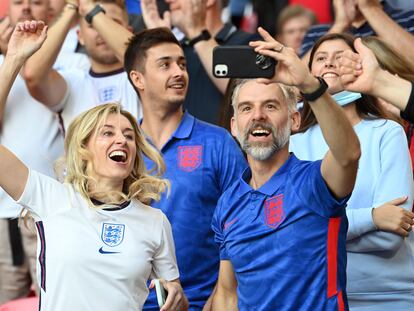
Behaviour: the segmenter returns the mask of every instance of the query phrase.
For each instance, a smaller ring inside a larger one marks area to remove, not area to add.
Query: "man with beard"
[[[171,190],[169,196],[163,196],[159,202],[152,204],[153,207],[160,208],[167,216],[172,226],[181,283],[189,302],[189,310],[202,310],[214,287],[217,280],[219,264],[219,251],[214,241],[214,234],[211,228],[211,221],[218,200],[222,193],[236,181],[237,177],[247,165],[243,156],[235,141],[227,131],[199,120],[182,109],[188,86],[188,76],[184,53],[179,43],[170,30],[166,28],[155,28],[140,33],[132,38],[125,54],[125,67],[131,81],[138,93],[142,104],[144,116],[141,127],[149,141],[162,153],[166,166],[165,178],[171,181]],[[144,310],[159,310],[153,291],[147,301]],[[147,169],[154,165],[146,158]],[[210,310],[207,304],[204,310]]]
[[[59,18],[48,33],[48,37],[40,50],[27,61],[24,71],[24,76],[31,95],[54,111],[60,113],[64,129],[77,115],[86,110],[97,105],[108,102],[118,102],[136,117],[141,118],[141,109],[139,101],[133,87],[128,83],[121,58],[117,58],[115,52],[109,47],[110,43],[103,39],[103,34],[91,26],[96,15],[103,14],[120,25],[125,29],[128,27],[128,19],[123,0],[102,0],[87,9],[82,4],[86,1],[70,0]],[[58,72],[52,68],[53,64],[70,27],[78,15],[78,10],[81,17],[78,35],[79,41],[86,49],[91,65],[89,70],[70,69]],[[108,40],[116,40],[113,35]]]
[[[278,63],[272,84],[261,84],[269,81],[243,80],[234,88],[233,101],[234,114],[231,124],[232,132],[246,153],[250,168],[246,169],[238,181],[229,188],[220,199],[214,215],[212,227],[216,234],[216,239],[220,246],[220,269],[216,292],[213,297],[213,310],[347,310],[345,266],[346,268],[346,243],[347,221],[345,211],[346,202],[354,186],[360,152],[359,141],[344,113],[326,92],[327,85],[322,79],[313,77],[292,49],[284,47],[259,27],[259,32],[265,40],[250,43],[258,53],[275,58]],[[295,94],[290,86],[296,86],[310,104],[318,120],[330,149],[322,161],[299,161],[288,149],[290,132],[299,129],[300,117],[295,108],[296,102]]]

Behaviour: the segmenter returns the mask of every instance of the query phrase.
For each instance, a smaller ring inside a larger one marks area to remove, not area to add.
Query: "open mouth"
[[[339,75],[335,73],[331,72],[326,72],[328,73],[324,73],[322,76],[322,78],[337,78]]]
[[[257,137],[265,137],[269,136],[271,132],[269,131],[271,130],[259,128],[258,130],[257,128],[252,130],[251,129],[250,133],[252,136]]]
[[[109,154],[109,158],[114,161],[118,163],[125,163],[127,160],[127,156],[126,152],[122,151],[114,151]]]
[[[170,88],[180,90],[184,89],[185,85],[184,82],[174,82],[176,83],[172,83],[167,86]]]

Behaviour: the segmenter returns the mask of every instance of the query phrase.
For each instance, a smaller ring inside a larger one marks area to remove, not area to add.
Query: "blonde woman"
[[[65,144],[66,158],[65,183],[62,183],[31,170],[6,148],[0,145],[0,186],[13,198],[29,211],[35,220],[38,231],[38,280],[41,291],[40,310],[83,310],[104,310],[108,311],[131,310],[140,310],[148,294],[146,282],[150,276],[158,277],[168,293],[167,300],[161,310],[186,310],[187,303],[180,285],[171,230],[168,220],[162,212],[146,205],[152,199],[158,200],[161,193],[168,188],[168,182],[147,174],[143,160],[143,153],[156,164],[154,169],[160,173],[165,169],[162,158],[144,139],[133,116],[114,103],[93,108],[76,118],[69,128]],[[26,59],[40,48],[46,36],[46,28],[42,22],[31,21],[18,24],[11,38],[5,60],[0,69],[0,107],[3,107],[14,78]]]

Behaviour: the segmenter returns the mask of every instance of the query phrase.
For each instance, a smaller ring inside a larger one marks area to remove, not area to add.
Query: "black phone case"
[[[270,65],[266,69],[262,69],[260,65],[256,64],[258,54],[249,46],[216,46],[213,51],[213,75],[218,78],[270,78],[274,77],[276,61],[272,58],[267,59]]]

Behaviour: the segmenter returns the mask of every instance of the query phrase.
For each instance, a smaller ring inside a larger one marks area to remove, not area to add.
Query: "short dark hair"
[[[127,47],[124,58],[124,67],[130,81],[132,83],[129,75],[132,70],[137,70],[144,74],[145,69],[145,65],[147,56],[147,51],[151,48],[158,45],[166,43],[170,43],[175,44],[181,47],[179,42],[169,28],[154,28],[150,29],[144,30],[134,35],[130,40]]]

